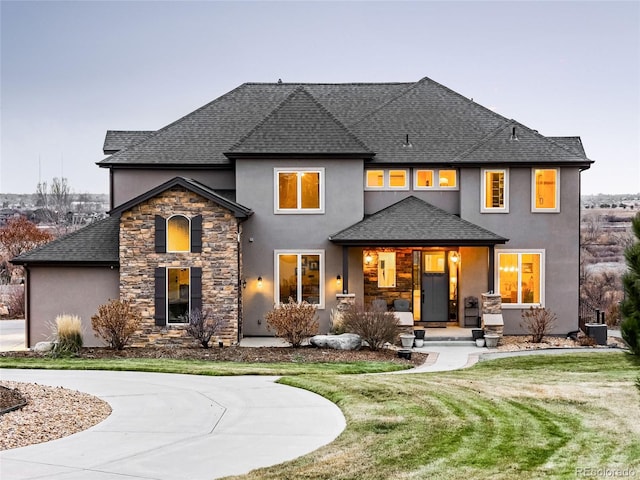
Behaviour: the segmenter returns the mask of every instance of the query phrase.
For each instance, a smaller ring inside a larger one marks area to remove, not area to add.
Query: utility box
[[[586,332],[587,336],[593,338],[598,345],[606,345],[608,336],[607,331],[607,324],[600,324],[588,323],[585,324]]]

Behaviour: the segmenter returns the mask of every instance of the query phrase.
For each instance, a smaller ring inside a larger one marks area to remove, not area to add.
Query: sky
[[[414,82],[426,76],[503,115],[549,136],[580,136],[588,157],[596,163],[582,174],[582,193],[640,193],[640,1],[589,1],[283,1],[10,1],[0,0],[0,193],[34,193],[39,181],[51,182],[54,177],[66,177],[74,193],[108,193],[108,170],[95,166],[103,158],[102,147],[106,130],[157,130],[245,82]]]

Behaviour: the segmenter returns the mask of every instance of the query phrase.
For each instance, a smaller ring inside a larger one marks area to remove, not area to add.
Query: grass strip
[[[310,374],[317,375],[334,375],[391,372],[405,369],[403,365],[391,362],[369,362],[365,361],[347,362],[303,363],[304,362],[276,363],[218,362],[194,360],[160,359],[129,358],[125,359],[88,359],[68,357],[54,358],[47,357],[37,358],[22,358],[0,357],[0,368],[33,369],[79,370],[141,371],[146,372],[171,373],[218,376],[257,375],[290,375],[294,376]]]

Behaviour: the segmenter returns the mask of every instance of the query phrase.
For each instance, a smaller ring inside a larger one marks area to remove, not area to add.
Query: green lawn
[[[584,354],[540,355],[508,358],[480,363],[471,368],[452,372],[398,375],[334,375],[354,371],[358,373],[395,366],[388,364],[287,364],[277,365],[158,360],[0,359],[0,367],[129,369],[214,375],[264,374],[287,375],[280,382],[319,393],[338,404],[347,419],[347,428],[334,442],[296,460],[238,477],[245,480],[268,479],[482,479],[595,478],[592,472],[617,472],[640,478],[640,393],[634,384],[640,370],[626,353],[589,353]]]
[[[333,443],[299,459],[237,478],[248,479],[498,479],[578,478],[598,468],[633,470],[640,478],[640,394],[634,385],[638,370],[623,353],[590,353],[578,355],[530,356],[483,362],[470,369],[453,372],[409,375],[339,376],[301,376],[284,378],[280,382],[314,391],[337,403],[347,418],[347,430]]]

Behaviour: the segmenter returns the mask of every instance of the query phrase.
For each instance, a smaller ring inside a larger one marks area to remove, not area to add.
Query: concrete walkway
[[[0,379],[66,387],[98,396],[110,404],[113,412],[106,420],[87,430],[55,441],[0,452],[0,479],[5,480],[47,479],[52,480],[179,480],[209,480],[229,475],[242,474],[256,468],[277,464],[306,454],[334,440],[344,429],[346,424],[343,414],[336,405],[311,392],[274,383],[276,377],[219,377],[131,372],[13,370],[0,370]]]
[[[23,350],[25,350],[25,320],[0,320],[0,352]]]

